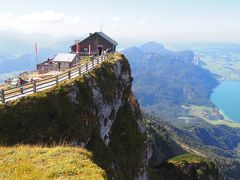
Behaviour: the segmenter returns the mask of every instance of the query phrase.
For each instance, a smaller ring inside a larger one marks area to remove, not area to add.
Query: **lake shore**
[[[219,112],[224,118],[227,121],[234,123],[239,123],[240,121],[240,112],[238,108],[239,106],[240,108],[240,81],[226,81],[222,83],[217,87],[215,88],[210,98],[210,99],[213,103],[218,108]]]

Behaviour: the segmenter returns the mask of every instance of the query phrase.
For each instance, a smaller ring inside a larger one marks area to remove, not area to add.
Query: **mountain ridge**
[[[137,100],[132,91],[132,80],[130,66],[126,58],[122,55],[109,56],[109,59],[91,72],[74,80],[69,80],[51,89],[28,96],[22,98],[17,101],[7,103],[4,105],[0,105],[0,144],[10,146],[18,144],[44,144],[50,147],[61,142],[73,147],[84,147],[93,154],[92,161],[105,171],[106,175],[109,179],[140,179],[151,179],[150,174],[151,170],[148,167],[148,161],[152,155],[152,147],[146,131],[147,127],[143,117]],[[207,165],[204,159],[202,160],[202,167]],[[210,175],[211,173],[204,171],[203,174]]]
[[[240,167],[238,149],[240,130],[239,128],[232,128],[228,126],[211,124],[211,119],[207,120],[195,115],[200,112],[197,111],[200,107],[203,113],[213,112],[207,117],[222,119],[224,118],[209,98],[214,88],[219,84],[216,75],[201,67],[201,63],[197,65],[194,62],[194,53],[191,51],[182,51],[178,52],[168,51],[165,53],[162,45],[156,45],[162,49],[157,53],[145,52],[141,50],[141,46],[128,49],[123,52],[129,60],[132,67],[134,80],[133,87],[143,111],[152,114],[154,117],[146,117],[155,125],[148,125],[153,128],[149,129],[150,136],[155,136],[153,148],[157,153],[153,153],[156,160],[155,164],[159,164],[163,163],[161,157],[157,157],[157,154],[163,154],[163,157],[172,158],[173,153],[169,155],[161,151],[162,140],[157,136],[159,135],[165,137],[166,132],[171,139],[178,144],[172,145],[177,149],[183,145],[183,149],[189,152],[197,152],[213,160],[220,170],[220,179],[236,179],[240,176],[237,170]],[[155,128],[161,133],[154,135]],[[232,163],[234,164],[231,169],[228,165]],[[190,109],[195,109],[195,114]],[[161,122],[167,120],[167,124]],[[211,109],[211,111],[206,111],[205,109]],[[150,45],[154,46],[155,42]],[[165,144],[170,143],[168,140]],[[169,149],[167,152],[171,152]]]
[[[142,107],[163,116],[166,112],[160,111],[156,109],[164,109],[156,103],[164,99],[168,108],[175,108],[170,112],[174,116],[174,109],[176,109],[176,105],[194,104],[210,106],[214,106],[209,99],[210,94],[212,93],[212,89],[216,87],[219,83],[209,71],[205,70],[200,67],[193,64],[194,54],[192,51],[188,51],[174,52],[167,50],[161,45],[151,42],[147,53],[140,48],[143,46],[128,49],[123,52],[129,60],[132,68],[134,80],[134,89]],[[178,107],[179,114],[184,113],[184,109]],[[143,45],[145,49],[150,43]],[[156,52],[159,47],[161,48],[158,53]],[[157,45],[154,49],[151,47]],[[154,53],[150,52],[154,50]]]

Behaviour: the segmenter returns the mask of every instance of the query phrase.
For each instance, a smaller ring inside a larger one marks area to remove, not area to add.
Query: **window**
[[[83,48],[84,52],[88,52],[88,48],[84,48],[84,50]]]

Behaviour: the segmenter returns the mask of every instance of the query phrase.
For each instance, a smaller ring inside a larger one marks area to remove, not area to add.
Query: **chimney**
[[[92,33],[89,33],[89,36],[92,36]]]

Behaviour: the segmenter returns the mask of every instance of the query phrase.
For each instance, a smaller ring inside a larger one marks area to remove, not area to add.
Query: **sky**
[[[41,33],[56,37],[71,36],[80,36],[89,32],[102,31],[114,37],[139,40],[153,40],[167,42],[240,42],[240,25],[239,21],[240,15],[240,0],[117,0],[25,0],[0,0],[0,31],[11,31],[21,33]]]

